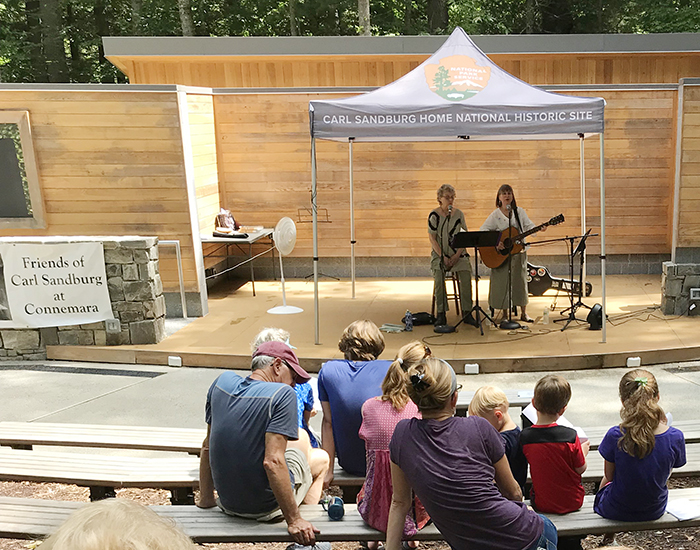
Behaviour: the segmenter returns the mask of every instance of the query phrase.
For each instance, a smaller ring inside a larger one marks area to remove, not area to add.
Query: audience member
[[[367,462],[366,478],[358,497],[358,511],[367,524],[382,532],[386,532],[392,493],[389,446],[396,424],[406,418],[420,417],[420,413],[414,403],[409,399],[406,387],[406,370],[430,355],[430,349],[421,342],[415,341],[402,347],[391,364],[382,383],[382,395],[366,401],[362,408],[362,424],[358,435],[365,441]],[[403,535],[410,538],[430,520],[419,500],[415,498],[413,504],[406,517]],[[377,548],[379,543],[375,542],[369,545],[370,550]]]
[[[523,451],[529,464],[532,481],[531,503],[538,512],[564,514],[577,510],[582,506],[585,492],[581,482],[581,474],[587,469],[586,458],[590,445],[589,441],[581,443],[576,432],[573,428],[557,425],[556,421],[564,414],[571,396],[571,388],[567,380],[560,376],[551,374],[542,378],[535,384],[533,405],[537,412],[537,423],[523,430],[521,436]],[[558,549],[564,550],[581,548],[580,541],[582,537],[560,537]]]
[[[360,320],[352,323],[345,329],[338,345],[340,351],[344,353],[344,359],[328,361],[321,367],[318,378],[318,390],[323,412],[322,429],[322,448],[326,450],[332,462],[336,454],[341,467],[349,473],[358,476],[364,476],[366,472],[365,446],[358,433],[362,420],[361,409],[366,400],[381,395],[381,385],[391,361],[376,360],[385,348],[384,338],[378,328],[372,321]],[[333,481],[333,468],[330,467],[323,486],[327,486]]]
[[[556,529],[550,520],[529,509],[522,501],[522,493],[510,470],[501,437],[486,420],[478,416],[454,417],[459,389],[454,371],[446,362],[429,357],[407,371],[407,391],[423,417],[402,420],[396,426],[390,447],[393,494],[387,529],[387,550],[399,550],[406,516],[413,502],[411,487],[420,499],[429,515],[452,549],[531,550],[556,546],[557,538]]]
[[[483,417],[500,433],[505,445],[505,452],[513,475],[523,491],[527,480],[527,472],[528,464],[521,447],[520,438],[521,430],[510,417],[508,399],[503,391],[493,386],[483,386],[477,389],[469,405],[468,414]]]
[[[253,354],[251,373],[246,379],[232,372],[225,372],[217,378],[209,389],[206,406],[207,435],[202,447],[200,469],[200,507],[218,506],[228,514],[266,521],[283,516],[294,541],[301,545],[313,545],[318,531],[310,522],[302,518],[298,507],[299,503],[316,504],[320,499],[323,480],[329,466],[328,454],[319,449],[312,449],[304,431],[298,429],[296,398],[292,387],[297,382],[307,382],[311,376],[299,365],[297,357],[286,343],[270,341],[262,343]],[[219,495],[214,500],[214,488]]]
[[[47,539],[41,543],[42,550],[195,550],[199,548],[175,525],[174,521],[158,516],[155,512],[136,502],[125,499],[107,499],[87,504],[78,509]]]
[[[622,403],[620,424],[609,429],[598,449],[604,460],[604,475],[594,502],[594,511],[607,519],[626,521],[652,521],[664,515],[668,497],[667,481],[673,469],[683,466],[686,462],[684,435],[681,431],[668,425],[666,414],[659,404],[659,389],[654,375],[646,370],[636,369],[626,372],[619,383],[619,393]]]
[[[316,435],[310,427],[309,422],[310,418],[316,414],[314,407],[314,397],[312,388],[309,382],[295,384],[294,389],[297,400],[298,424],[300,428],[304,429],[307,433],[312,447],[316,448],[320,448]],[[267,327],[261,330],[251,344],[251,352],[254,352],[262,343],[270,341],[276,341],[283,342],[293,348],[290,343],[290,333],[284,329]]]

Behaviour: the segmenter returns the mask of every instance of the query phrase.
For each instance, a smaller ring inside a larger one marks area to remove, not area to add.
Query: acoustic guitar
[[[509,250],[513,254],[519,253],[524,247],[522,243],[524,238],[539,231],[544,227],[556,225],[565,221],[563,214],[559,214],[548,221],[529,230],[521,233],[517,233],[517,229],[511,226],[500,233],[499,242],[503,243],[505,249],[501,250],[494,246],[486,247],[479,247],[479,252],[483,263],[488,267],[493,269],[502,266],[509,254]]]

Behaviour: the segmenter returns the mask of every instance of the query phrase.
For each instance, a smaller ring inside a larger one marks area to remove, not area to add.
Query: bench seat
[[[150,507],[160,515],[174,519],[189,537],[198,542],[253,542],[262,543],[291,541],[284,522],[269,524],[225,515],[216,508],[205,510],[192,506],[161,506]],[[0,537],[32,539],[43,538],[54,532],[81,503],[9,497],[0,497]],[[567,515],[548,515],[556,526],[560,536],[568,536],[646,530],[656,530],[700,526],[700,518],[681,521],[667,513],[657,520],[646,522],[621,522],[603,519],[592,511],[593,495],[588,495],[582,509]],[[345,518],[340,521],[331,521],[320,506],[302,506],[302,515],[321,530],[318,540],[333,541],[362,541],[384,539],[383,534],[369,527],[361,520],[355,505],[345,504]],[[670,489],[669,501],[692,498],[700,498],[700,488]],[[428,525],[413,538],[423,541],[442,540],[442,536],[434,525]]]

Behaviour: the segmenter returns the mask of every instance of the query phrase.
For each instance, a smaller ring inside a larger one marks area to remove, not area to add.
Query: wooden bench
[[[673,426],[683,432],[686,443],[700,443],[700,420],[674,420]],[[595,427],[583,428],[591,443],[591,449],[597,449],[605,435],[611,426],[597,426]]]
[[[92,501],[114,495],[114,489],[121,487],[155,488],[168,489],[172,492],[171,503],[176,504],[194,504],[193,488],[199,485],[199,458],[191,456],[159,458],[54,452],[19,450],[0,447],[0,481],[22,481],[66,483],[89,487]]]
[[[202,543],[237,542],[266,543],[291,541],[284,522],[269,524],[227,516],[216,508],[204,510],[191,506],[151,506],[158,514],[174,519],[178,524],[194,541]],[[9,538],[40,539],[52,534],[67,518],[70,514],[85,503],[6,497],[0,497],[0,537]],[[556,526],[560,536],[569,536],[647,530],[657,530],[700,526],[700,518],[681,521],[667,513],[657,520],[644,522],[622,522],[603,519],[592,511],[593,496],[586,496],[582,510],[565,515],[548,515]],[[321,530],[317,540],[332,541],[357,541],[382,540],[385,535],[365,525],[357,511],[356,506],[345,504],[345,518],[340,521],[331,521],[320,506],[302,506],[302,515]],[[669,501],[700,498],[700,488],[669,490]],[[444,540],[442,536],[434,525],[428,525],[413,538],[422,541]]]

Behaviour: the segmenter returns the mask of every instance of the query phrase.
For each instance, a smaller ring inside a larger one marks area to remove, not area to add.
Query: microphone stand
[[[500,323],[499,328],[503,330],[513,330],[522,328],[520,324],[512,320],[512,274],[511,270],[512,266],[512,249],[514,243],[510,243],[511,245],[508,250],[508,319],[505,319]],[[508,204],[508,217],[509,225],[508,230],[510,235],[511,230],[512,208]]]

